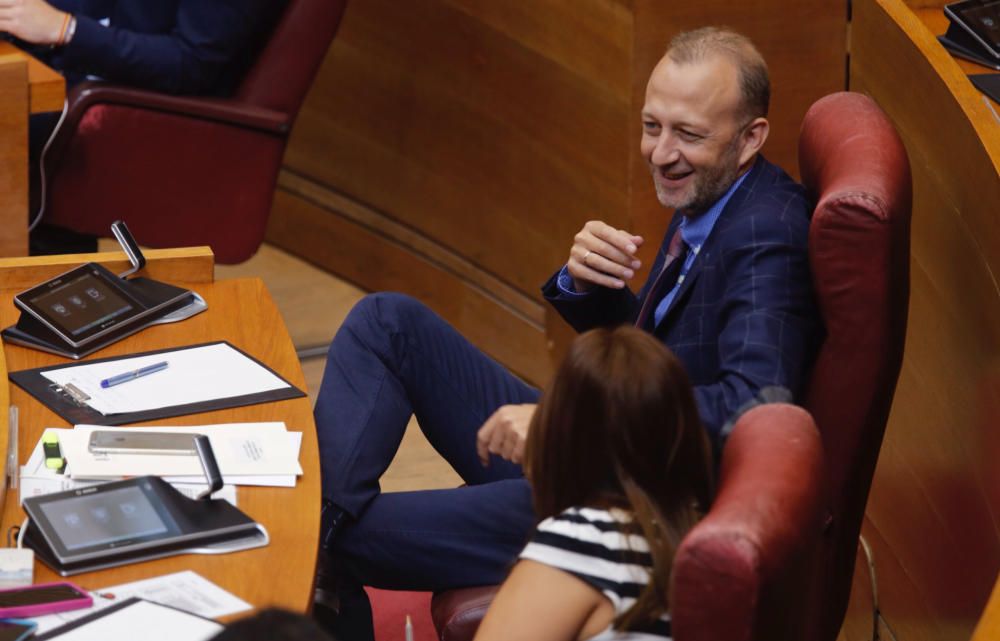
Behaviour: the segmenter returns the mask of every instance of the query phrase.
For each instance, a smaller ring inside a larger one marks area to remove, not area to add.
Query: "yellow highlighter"
[[[43,449],[46,467],[61,474],[65,471],[66,461],[62,454],[57,434],[50,432],[46,432],[42,438]]]

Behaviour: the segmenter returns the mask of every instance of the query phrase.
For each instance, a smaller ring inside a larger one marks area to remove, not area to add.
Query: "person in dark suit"
[[[722,428],[740,406],[767,387],[786,387],[796,391],[803,382],[808,361],[803,357],[815,351],[817,331],[811,285],[793,274],[808,274],[807,238],[809,205],[800,186],[759,154],[735,184],[725,208],[720,208],[710,234],[687,251],[687,270],[672,291],[659,291],[660,313],[654,307],[643,326],[672,348],[684,364],[693,383],[703,424],[719,450],[723,442]],[[547,298],[569,324],[580,333],[594,327],[636,322],[642,303],[651,297],[652,277],[636,296],[627,289],[599,287],[584,297],[560,285],[557,274],[542,288]],[[708,223],[679,210],[671,222],[651,272],[657,275],[663,268],[670,238]],[[597,252],[591,251],[587,263],[597,263]],[[578,257],[591,250],[573,250]]]
[[[169,94],[227,96],[235,90],[286,3],[274,0],[0,0],[0,30],[13,36],[32,53],[65,75],[68,88],[90,78]],[[96,252],[97,238],[42,224],[36,227],[37,221],[32,223],[31,254],[46,254]],[[59,120],[58,112],[32,115],[29,134],[30,212],[38,211],[40,199],[39,163],[42,151]]]
[[[768,134],[769,83],[766,64],[748,39],[730,32],[709,28],[678,35],[650,77],[644,110],[641,150],[648,163],[661,204],[676,211],[645,286],[635,295],[626,287],[641,265],[636,253],[645,239],[597,220],[588,222],[574,238],[567,264],[542,287],[547,298],[577,330],[631,322],[653,333],[675,352],[693,381],[700,417],[717,450],[723,445],[725,421],[768,387],[800,389],[821,330],[812,295],[806,248],[810,206],[800,186],[758,154]],[[371,638],[355,624],[366,620],[362,583],[384,588],[435,590],[500,582],[535,523],[529,487],[520,467],[525,439],[539,394],[479,351],[417,300],[397,294],[376,294],[363,299],[350,313],[333,341],[315,411],[323,476],[322,546],[338,566],[339,584],[319,574],[316,613],[340,607],[332,628],[344,638]],[[415,414],[423,433],[467,483],[463,488],[381,495],[377,483],[397,450],[410,415]]]
[[[172,94],[226,95],[233,91],[252,59],[266,26],[271,25],[285,3],[264,0],[0,0],[0,29],[27,43],[52,47],[51,51],[35,50],[52,66],[65,74],[69,85],[90,77]]]

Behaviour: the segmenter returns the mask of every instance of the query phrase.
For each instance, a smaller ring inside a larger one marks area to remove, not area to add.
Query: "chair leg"
[[[300,361],[322,357],[325,358],[330,348],[330,343],[325,343],[325,344],[301,346],[296,346],[296,354]]]

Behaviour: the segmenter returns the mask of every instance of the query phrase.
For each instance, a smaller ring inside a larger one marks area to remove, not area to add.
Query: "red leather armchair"
[[[796,592],[807,564],[801,562],[813,552],[821,530],[822,445],[811,416],[800,408],[785,404],[770,404],[753,408],[738,420],[723,452],[717,497],[709,514],[689,533],[676,554],[671,585],[674,638],[679,640],[770,639],[802,639],[803,617],[788,616],[786,606],[803,599]],[[497,588],[493,586],[444,592],[433,597],[432,615],[442,641],[464,641],[472,638]]]
[[[261,244],[286,141],[299,109],[340,22],[346,0],[290,0],[278,24],[232,99],[172,96],[102,83],[84,83],[70,92],[66,117],[46,155],[47,199],[44,222],[90,234],[107,235],[112,221],[123,218],[141,243],[156,247],[210,244],[219,263],[234,263],[249,259]]]
[[[826,457],[828,504],[827,523],[812,584],[810,640],[834,641],[846,611],[862,519],[902,361],[909,299],[909,248],[912,187],[907,153],[891,122],[869,96],[844,92],[821,98],[810,108],[803,123],[798,147],[801,179],[818,200],[810,229],[810,257],[814,281],[827,333],[816,361],[803,403],[820,428]]]
[[[823,448],[816,444],[806,412],[782,405],[764,405],[742,416],[724,449],[719,494],[706,518],[686,537],[676,557],[671,582],[673,628],[676,641],[834,640],[846,609],[862,517],[902,359],[909,291],[909,227],[911,186],[907,154],[891,123],[872,100],[860,94],[844,92],[825,97],[813,105],[803,121],[799,153],[802,181],[818,201],[810,228],[810,259],[826,332],[803,401],[819,429]],[[432,604],[434,619],[442,641],[470,640],[491,595],[487,587],[436,594]]]

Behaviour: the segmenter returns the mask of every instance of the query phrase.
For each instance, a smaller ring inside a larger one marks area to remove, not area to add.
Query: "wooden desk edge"
[[[0,289],[26,289],[86,262],[98,262],[117,274],[129,268],[129,261],[122,251],[113,251],[85,254],[71,254],[51,256],[0,258]],[[141,274],[159,280],[168,282],[209,283],[214,281],[214,254],[208,246],[149,250],[144,251],[147,263]]]
[[[24,61],[27,65],[27,72],[29,87],[29,110],[31,114],[54,111],[62,111],[65,99],[65,81],[61,74],[50,68],[37,59],[22,51],[10,43],[0,42],[0,63],[8,61]]]

